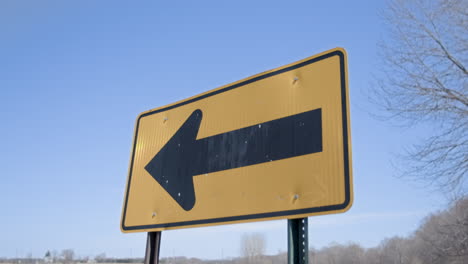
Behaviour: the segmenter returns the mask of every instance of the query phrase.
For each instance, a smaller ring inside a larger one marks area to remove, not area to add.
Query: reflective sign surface
[[[160,230],[285,218],[295,218],[346,211],[352,204],[351,152],[348,103],[346,56],[344,49],[335,49],[289,65],[274,69],[179,102],[142,113],[137,119],[121,223],[121,229],[125,232],[144,232]]]

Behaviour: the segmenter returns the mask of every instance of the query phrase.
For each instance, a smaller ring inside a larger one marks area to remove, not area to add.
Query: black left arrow
[[[202,118],[202,110],[195,110],[174,135],[145,167],[146,171],[161,185],[184,210],[191,210],[195,204],[195,193],[193,181],[193,176],[268,162],[309,154],[322,151],[322,131],[321,108],[274,120],[201,139],[196,139]]]

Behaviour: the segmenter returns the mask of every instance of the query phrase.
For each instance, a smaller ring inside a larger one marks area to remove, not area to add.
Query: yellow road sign
[[[347,78],[346,54],[343,49],[337,48],[273,70],[268,71],[172,104],[142,113],[137,119],[121,222],[122,232],[143,232],[192,227],[285,218],[296,218],[347,211],[352,203],[352,184],[351,151]]]

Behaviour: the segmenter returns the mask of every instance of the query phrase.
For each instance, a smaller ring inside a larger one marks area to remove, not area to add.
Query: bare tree
[[[364,261],[365,251],[359,244],[355,243],[350,243],[346,248],[344,252],[345,258],[345,262],[351,264],[362,264]]]
[[[55,263],[57,262],[59,258],[59,254],[58,254],[57,250],[52,250],[51,254],[52,262]]]
[[[316,252],[313,261],[315,261],[315,263],[326,264],[338,264],[339,262],[339,256],[340,252],[343,247],[342,245],[334,244],[333,244],[328,247],[326,247]]]
[[[254,233],[252,234],[247,234],[243,235],[241,242],[241,252],[242,256],[246,258],[249,263],[259,263],[261,258],[264,254],[265,253],[266,241],[264,235],[259,233]]]
[[[380,246],[381,255],[380,256],[380,260],[384,263],[400,264],[411,263],[408,261],[409,257],[407,255],[406,248],[408,243],[406,239],[398,237],[394,237],[390,239],[384,239]]]
[[[94,260],[98,263],[100,263],[105,262],[106,258],[106,254],[103,252],[99,254],[94,257]]]
[[[383,260],[381,260],[381,256],[380,251],[378,248],[370,248],[366,250],[364,258],[363,264],[383,264]]]
[[[429,216],[423,225],[416,233],[416,239],[420,240],[421,246],[425,249],[420,258],[426,263],[468,263],[468,198],[465,198],[456,202],[451,208],[445,211]]]
[[[382,73],[371,97],[373,101],[383,108],[387,116],[401,122],[406,125],[426,124],[433,134],[409,148],[403,156],[403,175],[419,180],[444,192],[465,194],[467,190],[468,154],[468,73],[466,68],[468,57],[468,0],[389,0],[383,15],[389,28],[388,37],[381,43]]]
[[[61,251],[61,256],[63,259],[64,263],[72,263],[74,259],[75,255],[74,250],[72,249],[65,249]]]

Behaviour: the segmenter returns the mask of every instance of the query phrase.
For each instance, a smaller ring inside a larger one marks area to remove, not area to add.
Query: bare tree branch
[[[389,30],[388,38],[381,43],[382,74],[377,79],[378,86],[374,87],[371,98],[384,112],[387,117],[411,126],[418,124],[431,128],[432,135],[411,147],[402,157],[403,171],[402,175],[425,183],[443,192],[467,194],[468,185],[466,178],[468,171],[468,75],[466,66],[468,59],[468,0],[436,0],[432,1],[414,0],[389,0],[384,14]]]

